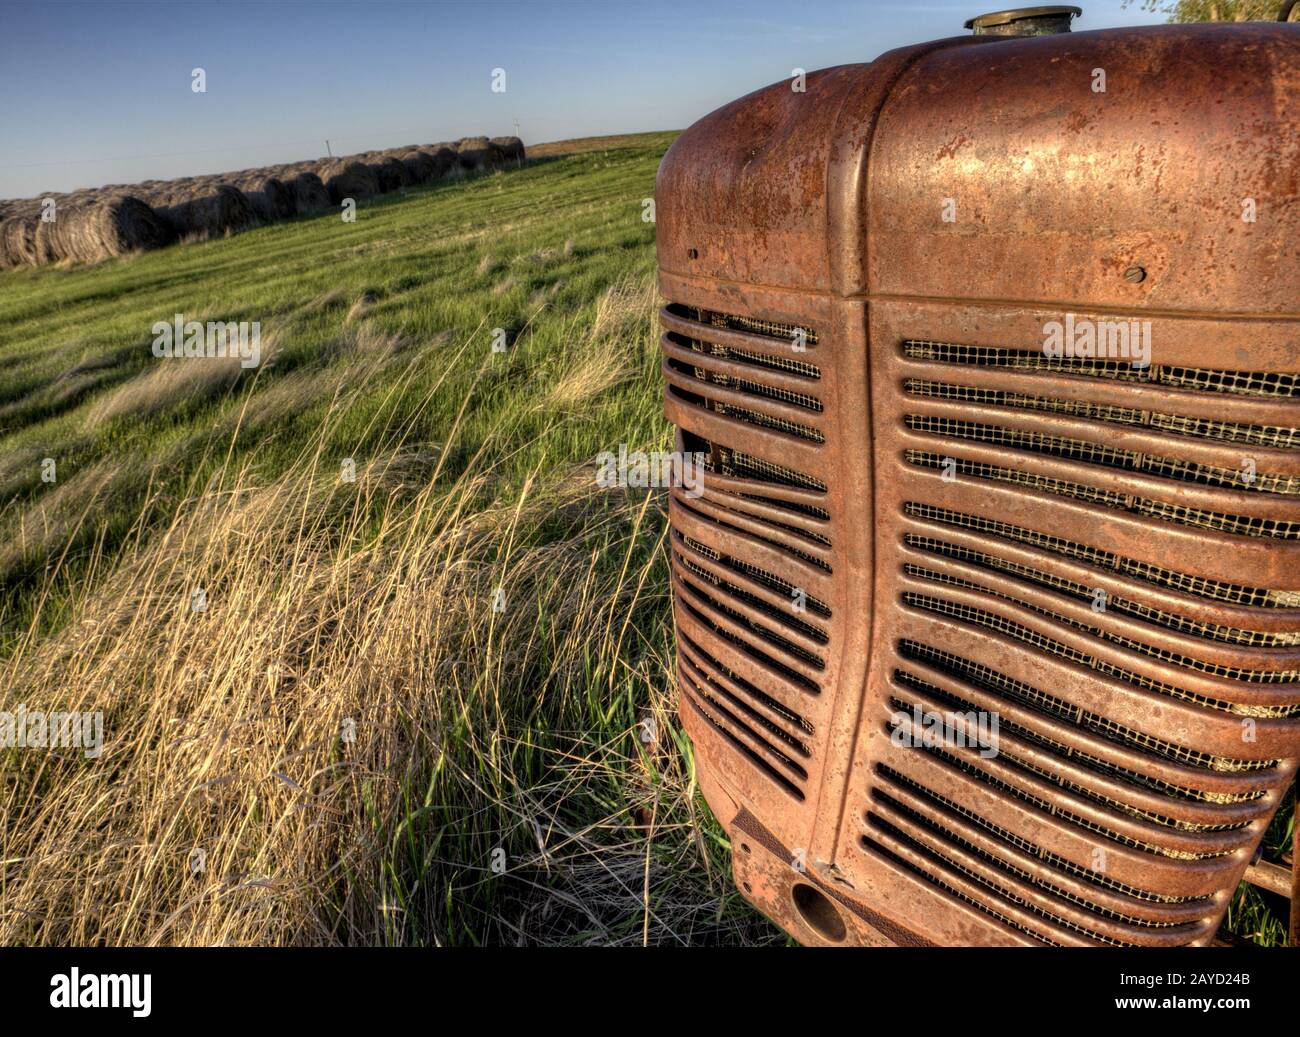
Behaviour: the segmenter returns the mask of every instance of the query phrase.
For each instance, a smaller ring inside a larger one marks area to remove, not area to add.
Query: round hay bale
[[[379,193],[379,185],[375,172],[368,166],[362,163],[348,160],[333,160],[323,164],[319,172],[332,204],[339,205],[344,198],[362,199]]]
[[[254,212],[261,221],[266,223],[278,221],[295,215],[297,211],[296,199],[292,190],[278,177],[269,175],[255,175],[239,182],[238,186],[244,193]]]
[[[366,163],[374,173],[378,182],[380,191],[386,193],[409,185],[412,181],[403,162],[391,156],[380,156]]]
[[[433,156],[427,152],[416,149],[405,152],[399,159],[406,169],[412,183],[421,184],[429,182],[436,177],[436,166]]]
[[[99,199],[87,205],[65,205],[58,208],[54,222],[36,224],[36,241],[39,262],[53,262],[64,259],[82,262],[93,262],[134,251],[150,250],[168,244],[173,238],[166,224],[150,206],[133,196],[119,195]]]
[[[502,155],[504,161],[522,164],[526,157],[523,143],[517,136],[491,137],[490,142]]]
[[[459,164],[463,169],[473,171],[487,169],[493,154],[490,142],[485,136],[475,138],[463,138],[456,142],[455,149]]]
[[[330,206],[330,196],[325,186],[314,171],[305,170],[293,176],[288,182],[294,194],[297,212],[303,213],[325,209]]]
[[[202,238],[218,236],[247,226],[255,220],[254,212],[248,200],[240,190],[228,184],[217,184],[212,186],[205,185],[167,194],[153,205],[159,215],[178,237],[192,236]]]
[[[437,146],[429,152],[433,160],[435,170],[433,179],[444,179],[453,168],[459,168],[458,157],[455,151],[446,146]]]
[[[12,267],[36,264],[36,245],[35,241],[36,225],[39,220],[39,207],[26,208],[20,207],[8,216],[0,227],[0,250],[3,254],[6,265]]]

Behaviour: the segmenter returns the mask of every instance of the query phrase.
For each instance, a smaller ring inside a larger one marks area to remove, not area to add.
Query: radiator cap
[[[1071,20],[1083,14],[1081,7],[1061,5],[1021,8],[989,13],[966,20],[963,27],[973,30],[975,35],[994,35],[1019,37],[1048,35],[1071,32]]]

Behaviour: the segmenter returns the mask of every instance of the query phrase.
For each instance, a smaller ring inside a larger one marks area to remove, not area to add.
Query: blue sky
[[[335,154],[471,135],[519,133],[531,143],[577,136],[683,127],[724,102],[802,69],[869,60],[892,47],[963,32],[964,19],[1000,7],[998,0],[755,0],[745,3],[722,0],[419,0],[367,3],[272,0],[265,2],[0,2],[0,197],[22,197],[85,186],[231,170],[324,155],[327,137]],[[1085,13],[1078,30],[1153,22],[1159,18],[1118,0],[1081,0]],[[205,68],[207,93],[191,91],[191,69]],[[491,92],[492,69],[506,69],[506,93]]]

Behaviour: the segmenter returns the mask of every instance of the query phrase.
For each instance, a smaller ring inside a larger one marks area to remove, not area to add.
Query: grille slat
[[[800,800],[805,797],[801,784],[807,777],[806,771],[787,756],[774,748],[724,706],[689,679],[679,677],[681,693],[710,725],[734,746],[743,757],[751,762],[761,774]]]
[[[793,341],[800,336],[808,345],[816,345],[819,340],[815,329],[763,318],[758,318],[695,308],[694,313],[697,320],[713,327],[740,331],[769,338]]]
[[[926,504],[906,502],[903,509],[908,516],[989,535],[1054,553],[1100,568],[1139,579],[1157,586],[1213,601],[1263,609],[1300,607],[1300,591],[1277,590],[1232,584],[1199,577],[1128,558],[1071,540],[993,519]]]
[[[750,563],[725,554],[687,536],[682,536],[681,540],[690,549],[765,586],[776,593],[786,602],[792,602],[801,589],[777,575]],[[813,614],[824,619],[830,619],[833,613],[826,604],[804,592],[806,609]],[[826,638],[825,632],[820,630],[815,634],[824,642]]]
[[[1180,930],[1190,937],[1200,928],[1181,921],[1156,921],[1104,910],[1057,885],[1037,878],[1034,870],[1020,867],[943,828],[888,796],[881,795],[873,805],[866,820],[873,829],[886,831],[927,857],[939,861],[982,886],[997,901],[1018,906],[1049,925],[1080,935],[1086,942],[1117,946],[1159,945],[1176,940],[1181,933],[1161,933],[1160,930]]]
[[[671,304],[664,310],[663,367],[684,450],[704,456],[705,479],[694,496],[676,487],[670,494],[670,550],[678,634],[677,673],[682,700],[731,747],[730,766],[757,775],[753,781],[802,801],[820,765],[818,748],[821,681],[834,648],[831,634],[832,606],[823,598],[831,577],[832,516],[824,503],[827,486],[809,467],[828,438],[822,430],[824,372],[804,349],[818,344],[817,331],[777,321]],[[732,438],[746,447],[742,451],[724,441]]]
[[[1145,733],[1094,712],[1082,708],[984,664],[918,641],[901,639],[897,647],[900,658],[922,663],[971,685],[1005,697],[1059,721],[1073,725],[1134,752],[1153,755],[1185,766],[1221,774],[1240,774],[1274,769],[1281,761],[1236,759],[1202,752]]]
[[[752,608],[704,579],[695,575],[679,557],[677,572],[681,585],[701,608],[712,611],[716,619],[723,618],[730,624],[730,633],[741,640],[751,651],[764,657],[769,665],[780,667],[811,682],[810,674],[824,669],[824,659],[789,638],[788,632],[781,632],[749,615]],[[781,659],[773,656],[773,652],[779,653]]]
[[[904,381],[904,390],[916,397],[1061,415],[1214,441],[1279,449],[1300,449],[1300,429],[1247,423],[1222,421],[1067,398],[1058,398],[991,388],[953,384],[934,380],[910,378]]]
[[[697,560],[679,552],[678,557],[682,565],[696,577],[712,585],[716,593],[751,610],[756,611],[782,631],[782,636],[792,640],[801,655],[820,660],[814,653],[819,648],[825,645],[828,639],[824,630],[801,619],[784,601],[779,605],[772,600],[774,596],[763,587],[761,595],[721,576],[714,567],[705,560]]]
[[[1105,878],[1094,873],[1085,881],[1079,875],[1080,870],[1028,842],[1016,839],[986,823],[977,826],[945,807],[929,793],[934,809],[928,813],[881,787],[873,792],[873,811],[881,811],[897,825],[902,823],[931,835],[938,843],[954,845],[1015,876],[1024,887],[1038,888],[1096,917],[1101,923],[1114,922],[1129,928],[1171,929],[1203,921],[1210,905],[1199,899],[1160,898],[1153,901],[1151,895],[1116,884],[1114,889],[1096,879]],[[1153,903],[1166,905],[1163,910],[1151,908]],[[909,798],[916,804],[916,795]]]
[[[1300,678],[1300,670],[1258,670],[1227,666],[1180,654],[1136,638],[1079,620],[1063,613],[957,575],[907,563],[903,569],[905,574],[917,579],[959,588],[988,596],[1045,617],[1083,633],[1156,659],[1161,662],[1190,669],[1216,677],[1251,684],[1291,684]],[[1241,713],[1243,708],[1229,710]]]
[[[1300,477],[1254,472],[1249,481],[1245,481],[1242,469],[1223,468],[1169,457],[1145,454],[1072,438],[943,417],[907,414],[905,421],[909,429],[924,434],[970,441],[1032,452],[1097,466],[1121,469],[1167,479],[1247,492],[1292,495],[1300,493]]]
[[[1143,368],[1115,359],[1058,358],[1048,356],[1041,350],[1019,350],[910,339],[903,342],[903,353],[907,358],[949,364],[964,364],[1049,372],[1085,378],[1099,378],[1141,383],[1196,392],[1292,398],[1300,394],[1300,375],[1277,372],[1266,373],[1153,365]]]
[[[728,666],[725,662],[703,648],[687,633],[682,636],[682,649],[689,657],[693,669],[704,678],[722,685],[764,713],[770,721],[782,727],[788,737],[800,744],[803,755],[811,757],[812,749],[809,739],[816,734],[816,728],[803,711],[805,702],[795,702],[793,696],[781,693],[779,688],[773,688],[774,695],[760,689],[745,677]]]
[[[1026,750],[1009,754],[998,745],[999,756],[1068,789],[1079,796],[1141,820],[1184,831],[1227,831],[1241,829],[1254,815],[1231,808],[1230,804],[1252,801],[1255,797],[1241,796],[1212,801],[1200,790],[1152,782],[1143,774],[1113,764],[1042,733],[1028,721],[1009,719],[999,713],[998,739],[1009,732]],[[893,708],[906,711],[916,702],[929,709],[959,713],[988,712],[979,702],[952,692],[903,669],[894,670],[895,698],[890,700]],[[1032,763],[1030,750],[1051,761],[1050,765]]]
[[[933,452],[908,449],[904,454],[907,463],[923,468],[953,471],[957,474],[1018,485],[1025,488],[1196,528],[1207,529],[1234,535],[1283,540],[1300,540],[1300,521],[1283,520],[1243,516],[1192,508],[1168,502],[1125,494],[1002,466],[950,457]]]
[[[1039,944],[1050,946],[1062,946],[1061,942],[1046,936],[1039,930],[1016,917],[1016,913],[1000,910],[983,895],[963,889],[960,872],[945,861],[937,860],[931,855],[919,854],[913,847],[910,854],[890,838],[888,832],[869,833],[862,836],[862,845],[943,893],[945,897],[958,900]]]
[[[1027,564],[935,537],[906,533],[903,543],[910,548],[1010,577],[1026,584],[1052,590],[1086,603],[1095,601],[1098,588]],[[1105,592],[1106,611],[1140,620],[1197,638],[1256,648],[1294,647],[1300,644],[1300,633],[1256,631],[1205,622],[1146,605],[1119,594]]]
[[[1210,902],[1203,896],[1166,894],[1122,882],[1100,870],[1081,865],[1023,837],[993,821],[987,816],[885,764],[878,764],[877,773],[888,783],[904,793],[930,816],[934,816],[963,831],[973,828],[987,832],[995,839],[1043,862],[1046,866],[1087,884],[1096,886],[1124,897],[1157,905],[1193,905],[1193,911]]]
[[[1186,861],[1215,859],[1231,853],[1235,846],[1222,843],[1222,837],[1231,833],[1199,833],[1196,839],[1186,838],[1175,830],[1160,831],[1153,825],[1125,817],[1110,809],[1096,811],[1107,816],[1104,823],[1087,816],[1083,804],[1073,808],[1066,805],[1073,793],[1057,794],[1054,787],[1044,782],[1041,776],[1024,767],[1013,757],[1000,753],[995,760],[980,760],[955,748],[917,744],[908,751],[927,758],[927,765],[949,767],[970,781],[985,786],[1000,797],[1014,799],[1043,814],[1114,843],[1154,856]]]
[[[743,499],[739,501],[726,500],[718,502],[706,496],[696,500],[686,501],[674,497],[674,505],[722,528],[733,529],[756,539],[784,554],[829,573],[833,570],[828,560],[830,541],[825,535],[775,520],[747,509]]]
[[[711,676],[688,655],[683,655],[686,677],[692,684],[698,696],[725,703],[736,715],[743,716],[751,730],[757,732],[756,737],[767,743],[771,753],[779,758],[788,768],[797,773],[803,769],[797,758],[808,759],[812,754],[806,741],[788,729],[789,716],[783,711],[776,713],[782,722],[771,719],[773,701],[768,697],[754,694],[753,686],[745,686],[745,694],[736,693],[739,686],[734,677],[726,683]],[[806,772],[799,775],[806,778]]]
[[[1252,718],[1286,718],[1300,715],[1300,705],[1263,705],[1234,702],[1203,695],[1118,665],[1104,658],[1086,653],[1066,642],[998,613],[934,594],[905,592],[902,597],[903,604],[921,611],[948,617],[956,621],[999,634],[1011,641],[1145,690],[1191,703],[1211,710]]]

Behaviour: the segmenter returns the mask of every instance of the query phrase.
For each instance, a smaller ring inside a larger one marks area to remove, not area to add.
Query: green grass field
[[[671,134],[650,134],[537,161],[518,171],[409,190],[362,204],[355,224],[327,214],[91,267],[0,273],[0,678],[3,708],[104,710],[104,757],[8,750],[0,759],[0,943],[784,944],[786,940],[732,889],[726,836],[704,810],[673,704],[663,495],[595,490],[593,460],[601,450],[666,448],[655,326],[653,226],[640,217]],[[179,313],[191,319],[260,321],[263,365],[154,359],[152,325]],[[1254,893],[1232,909],[1233,930],[1267,944],[1282,938],[1276,913]],[[1269,836],[1270,853],[1283,846],[1289,821],[1279,818]]]

